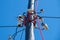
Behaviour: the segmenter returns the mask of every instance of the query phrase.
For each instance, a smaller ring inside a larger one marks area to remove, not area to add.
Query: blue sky
[[[16,18],[19,14],[23,14],[22,13],[27,11],[28,4],[27,6],[28,2],[28,0],[0,0],[0,26],[4,26],[9,25],[7,26],[12,25],[17,25],[17,18]],[[53,16],[60,17],[60,0],[38,0],[38,10],[36,11],[38,11],[42,8],[44,8],[45,11],[44,14],[40,14],[40,15],[45,16]],[[45,23],[47,23],[49,28],[50,29],[46,31],[46,30],[43,31],[44,39],[47,40],[60,40],[60,29],[59,31],[60,27],[60,19],[52,18],[44,18]],[[8,36],[9,34],[13,34],[15,32],[15,28],[0,28],[0,40],[8,40]],[[35,29],[34,34],[35,32],[35,39],[37,40],[41,40],[41,36],[40,35],[39,30]],[[20,38],[21,33],[18,33],[17,37],[16,35],[16,40],[19,40]],[[23,35],[22,40],[26,39],[25,38],[23,33]],[[22,28],[17,29],[19,30]],[[25,32],[24,31],[24,33],[25,33]]]

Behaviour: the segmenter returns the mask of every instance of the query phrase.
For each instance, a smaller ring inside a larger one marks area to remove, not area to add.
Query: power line
[[[22,40],[23,30],[21,34],[20,40]]]
[[[60,17],[58,16],[39,16],[38,14],[38,17],[47,18],[56,18],[60,19]]]
[[[9,36],[9,39],[8,40],[12,39],[15,40],[15,38],[19,32],[22,32],[25,30],[25,28],[21,30],[17,31],[18,27],[17,26],[15,33],[13,35]],[[21,35],[21,39],[22,37],[22,35],[23,33]]]
[[[25,30],[25,28],[21,30],[14,33],[12,36],[16,35],[15,34]]]
[[[39,17],[46,18],[51,18],[60,19],[60,17],[48,16],[41,16]],[[10,28],[19,27],[17,26],[9,26],[11,25],[7,26],[8,25],[4,26],[0,26],[0,28],[6,28],[6,27]]]
[[[60,19],[60,17],[48,16],[41,16],[39,17],[46,18],[56,18]]]
[[[11,28],[17,27],[19,26],[0,26],[0,28],[9,27],[7,28],[13,27]]]

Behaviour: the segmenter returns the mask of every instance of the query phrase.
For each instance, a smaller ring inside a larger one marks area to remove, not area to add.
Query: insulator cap
[[[20,15],[19,18],[22,18]]]
[[[21,27],[21,24],[17,24],[18,27]]]
[[[48,30],[48,28],[47,24],[42,23],[43,28],[46,30]]]
[[[18,15],[18,18],[23,18],[23,16],[22,15]]]
[[[42,19],[42,17],[39,17],[39,19]]]
[[[40,12],[43,13],[44,11],[44,9],[41,9]]]
[[[44,22],[43,18],[41,17],[38,18],[43,22]]]

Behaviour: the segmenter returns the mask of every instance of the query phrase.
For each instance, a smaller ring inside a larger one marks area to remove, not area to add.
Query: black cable
[[[23,30],[21,34],[20,40],[22,40]]]
[[[17,34],[18,33],[24,30],[25,30],[25,28],[19,31],[18,32],[16,27],[16,31],[12,36],[13,40],[15,40],[15,38]]]
[[[17,27],[14,35],[13,36],[13,40],[15,40],[16,34],[17,36],[17,31],[18,27]]]
[[[46,18],[56,18],[60,19],[60,17],[55,16],[57,17],[51,16],[41,16],[39,17]]]
[[[11,28],[22,27],[24,25],[20,26],[12,26],[8,25],[10,26],[6,25],[7,26],[2,25],[2,27],[0,24],[0,28],[8,28],[6,27]]]
[[[51,18],[60,19],[60,17],[56,17],[50,16],[39,16],[38,14],[38,17],[47,18]],[[0,28],[6,28],[9,27],[7,28],[13,27],[11,28],[17,27],[19,26],[12,26],[8,25],[10,26],[0,26]]]
[[[9,27],[7,28],[14,27],[19,27],[17,26],[0,26],[2,28]]]

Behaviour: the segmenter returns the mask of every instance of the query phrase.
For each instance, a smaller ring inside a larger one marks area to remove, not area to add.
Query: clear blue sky
[[[17,25],[17,18],[16,18],[19,14],[22,14],[22,13],[27,11],[27,7],[28,5],[27,4],[28,4],[28,0],[0,0],[0,26],[6,26],[6,25],[9,26],[9,25]],[[37,11],[39,11],[41,8],[44,8],[45,12],[44,14],[40,14],[44,16],[57,16],[57,17],[60,17],[60,0],[38,0],[38,10]],[[47,23],[48,24],[49,30],[46,31],[45,30],[43,32],[45,40],[60,40],[60,19],[53,19],[53,18],[44,18],[46,24]],[[8,40],[8,36],[9,34],[13,34],[15,32],[15,28],[0,28],[0,40]],[[40,36],[39,30],[36,29],[35,31],[35,38],[36,40],[41,40],[41,36]],[[16,36],[16,40],[19,40],[20,38],[21,33],[18,33],[18,35]],[[22,38],[22,40],[26,39],[24,38],[24,33]],[[19,30],[22,28],[19,28]],[[24,32],[25,33],[25,32]]]

